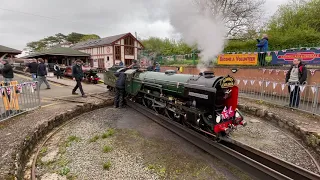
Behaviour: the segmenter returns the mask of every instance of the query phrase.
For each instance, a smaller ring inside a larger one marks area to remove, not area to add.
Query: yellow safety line
[[[17,76],[25,79],[32,80],[32,78],[22,75],[18,74],[14,74]],[[52,82],[49,83],[52,84],[58,87],[65,87],[63,86],[62,86],[56,83]]]
[[[61,104],[61,102],[55,102],[57,103],[46,104],[48,105],[41,106],[41,108],[49,107],[54,105]]]

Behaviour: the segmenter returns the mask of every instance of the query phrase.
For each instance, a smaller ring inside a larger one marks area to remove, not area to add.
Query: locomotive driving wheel
[[[155,112],[161,115],[165,115],[165,105],[164,107],[160,107],[162,106],[156,103],[157,102],[162,103],[160,104],[165,104],[165,102],[163,102],[160,98],[159,101],[156,101],[159,99],[155,99],[155,103],[153,104],[153,108]]]
[[[153,103],[153,102],[145,97],[141,99],[143,100],[142,101],[143,105],[149,108],[151,108]]]

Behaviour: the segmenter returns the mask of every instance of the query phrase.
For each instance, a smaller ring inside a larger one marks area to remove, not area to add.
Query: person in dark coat
[[[301,59],[294,59],[293,62],[293,64],[287,73],[286,76],[285,82],[288,83],[288,90],[290,94],[290,98],[289,107],[293,107],[297,108],[299,107],[300,97],[300,86],[298,85],[302,85],[306,83],[307,79],[307,71],[306,67],[302,64]]]
[[[74,95],[77,95],[76,90],[79,88],[82,95],[82,97],[86,98],[87,97],[84,92],[83,89],[81,82],[84,78],[84,74],[82,68],[82,62],[81,60],[77,60],[75,63],[75,64],[72,68],[72,72],[73,80],[77,81],[76,82],[76,85],[72,91],[73,96]]]
[[[9,64],[8,60],[4,60],[2,61],[4,66],[3,67],[1,70],[2,74],[4,78],[4,82],[8,84],[10,84],[10,83],[14,77],[13,69],[11,65]]]
[[[54,69],[56,73],[57,79],[60,79],[58,78],[62,79],[62,74],[60,66],[57,61],[54,65]]]
[[[267,54],[268,48],[268,38],[266,34],[263,34],[263,38],[261,40],[257,39],[258,43],[257,45],[258,49],[258,57],[259,63],[261,66],[265,66],[266,64],[266,63],[265,59]]]
[[[28,64],[25,70],[26,72],[28,68],[29,70],[30,74],[31,73],[33,81],[36,81],[37,79],[37,73],[39,64],[38,64],[36,59],[33,59],[31,63]]]
[[[38,59],[39,63],[37,73],[37,78],[39,83],[38,88],[39,86],[39,90],[43,82],[46,84],[47,88],[47,89],[51,89],[46,77],[47,75],[47,71],[45,63],[44,65],[44,60],[41,58]]]
[[[124,106],[124,100],[125,90],[125,86],[126,74],[123,72],[115,72],[114,75],[118,78],[116,82],[116,95],[114,101],[114,107],[116,108],[120,107],[118,108],[123,108]]]

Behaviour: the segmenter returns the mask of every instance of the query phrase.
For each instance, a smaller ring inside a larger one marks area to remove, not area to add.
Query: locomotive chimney
[[[205,72],[200,72],[199,74],[200,76],[204,76],[206,78],[210,78],[214,77],[214,72],[212,71],[203,71]]]

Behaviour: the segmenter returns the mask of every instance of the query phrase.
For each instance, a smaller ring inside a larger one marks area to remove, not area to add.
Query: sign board
[[[229,76],[224,77],[221,81],[220,84],[221,82],[220,86],[221,84],[221,88],[226,88],[233,87],[235,85],[235,81],[234,78],[228,75]]]
[[[222,54],[218,56],[218,60],[217,61],[218,65],[257,65],[258,59],[258,55],[256,54]]]
[[[287,52],[279,51],[272,54],[272,59],[271,64],[292,64],[292,61],[296,58],[301,58],[303,63],[306,64],[320,64],[320,50],[307,50],[303,51],[303,50],[301,51],[289,51]]]

